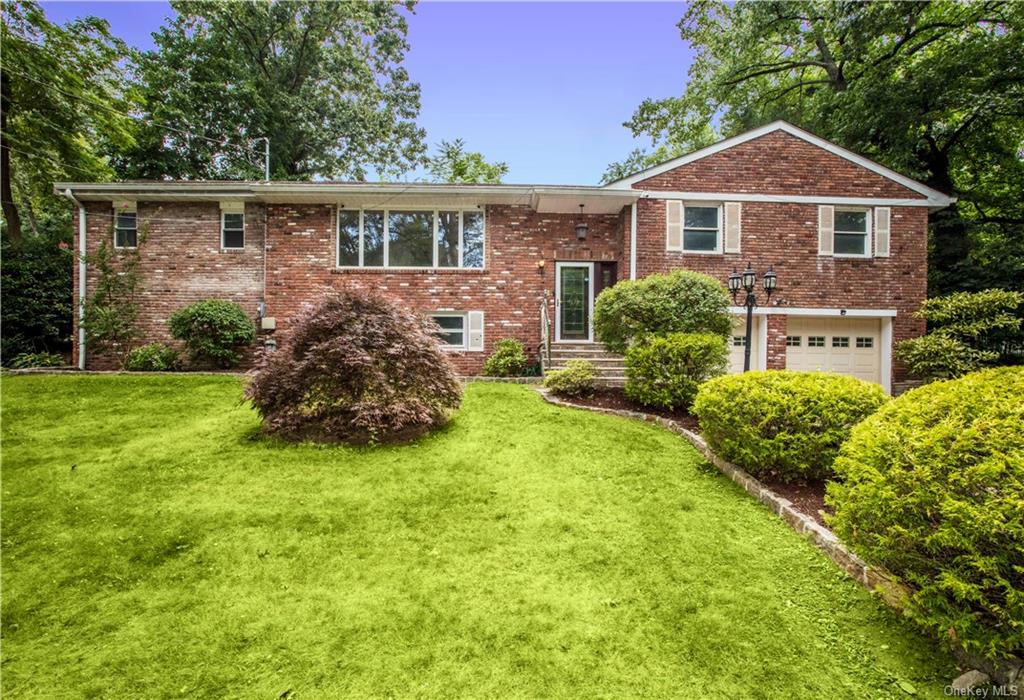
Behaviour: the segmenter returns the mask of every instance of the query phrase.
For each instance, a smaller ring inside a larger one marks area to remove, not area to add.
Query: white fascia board
[[[892,309],[850,309],[828,308],[792,307],[756,307],[752,312],[756,315],[783,315],[821,317],[845,317],[868,318],[891,318],[897,316],[897,311]],[[736,306],[729,306],[729,313],[736,315],[745,315],[746,307]]]
[[[906,187],[925,196],[932,207],[946,207],[954,200],[947,195],[833,143],[812,134],[784,121],[779,120],[765,125],[711,145],[707,147],[658,165],[625,178],[604,185],[610,189],[623,188],[631,188],[635,184],[682,166],[773,132],[781,130]]]
[[[642,192],[643,199],[663,199],[697,201],[793,203],[820,204],[830,204],[842,206],[875,206],[940,208],[944,205],[928,199],[892,198],[846,197],[823,195],[786,195],[716,192],[667,191],[651,190],[635,190]]]

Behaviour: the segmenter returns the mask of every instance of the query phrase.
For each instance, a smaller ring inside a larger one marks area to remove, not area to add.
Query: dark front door
[[[560,340],[589,340],[590,313],[591,271],[590,265],[574,265],[564,264],[559,266],[559,310],[558,319]]]

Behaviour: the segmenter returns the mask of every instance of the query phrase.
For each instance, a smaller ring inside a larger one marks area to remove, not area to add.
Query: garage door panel
[[[802,371],[831,371],[850,375],[873,382],[880,382],[881,377],[880,332],[880,323],[878,319],[820,318],[802,318],[788,317],[787,322],[787,368]]]

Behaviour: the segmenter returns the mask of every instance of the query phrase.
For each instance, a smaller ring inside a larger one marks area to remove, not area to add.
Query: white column
[[[881,320],[881,356],[880,360],[881,384],[887,393],[892,394],[892,346],[893,342],[892,317],[883,317]]]
[[[630,279],[634,281],[637,277],[637,215],[636,202],[631,203],[630,224]]]

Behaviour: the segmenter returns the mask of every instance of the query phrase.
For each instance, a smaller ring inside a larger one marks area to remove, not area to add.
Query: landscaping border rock
[[[808,539],[849,575],[870,591],[877,594],[891,607],[901,609],[910,594],[909,589],[896,581],[890,573],[867,563],[845,546],[832,531],[816,522],[813,518],[797,510],[790,501],[777,494],[741,468],[718,457],[710,448],[701,436],[679,425],[671,419],[643,412],[579,405],[555,396],[549,391],[539,387],[538,391],[546,401],[559,406],[582,409],[655,423],[685,438],[712,464],[721,472],[776,514],[794,530]]]

